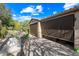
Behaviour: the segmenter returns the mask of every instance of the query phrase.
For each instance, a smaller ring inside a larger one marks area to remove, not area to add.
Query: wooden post
[[[74,28],[74,48],[79,48],[79,12],[76,12],[75,15]]]
[[[39,21],[37,24],[37,34],[38,38],[42,38],[42,35],[41,24]]]

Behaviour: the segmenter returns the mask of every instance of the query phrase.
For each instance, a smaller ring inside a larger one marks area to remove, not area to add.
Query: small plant
[[[2,27],[0,31],[0,38],[4,38],[7,33],[7,31],[6,27]]]
[[[75,48],[74,50],[78,53],[79,53],[79,48]]]
[[[22,38],[25,40],[27,40],[29,38],[29,34],[25,34],[25,36],[24,34]]]

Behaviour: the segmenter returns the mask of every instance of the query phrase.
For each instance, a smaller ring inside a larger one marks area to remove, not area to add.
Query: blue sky
[[[56,14],[63,11],[74,7],[75,6],[79,5],[79,3],[6,3],[5,6],[9,8],[11,10],[13,19],[16,20],[20,21],[29,20],[32,18],[39,18],[37,19],[45,18],[52,15]]]

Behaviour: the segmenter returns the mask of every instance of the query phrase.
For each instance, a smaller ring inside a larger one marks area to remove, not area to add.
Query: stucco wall
[[[75,15],[75,19],[76,19],[74,23],[74,46],[75,48],[79,48],[79,12],[76,12]]]

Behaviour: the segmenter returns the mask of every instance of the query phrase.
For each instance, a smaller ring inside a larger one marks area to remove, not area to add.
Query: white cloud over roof
[[[53,11],[53,14],[56,14],[57,12],[58,11]]]
[[[76,7],[79,3],[65,3],[64,8],[66,10],[67,10],[74,7],[75,5]]]
[[[19,15],[17,16],[13,16],[14,21],[15,20],[18,20],[19,22],[27,20],[31,20],[31,16],[23,16]]]

